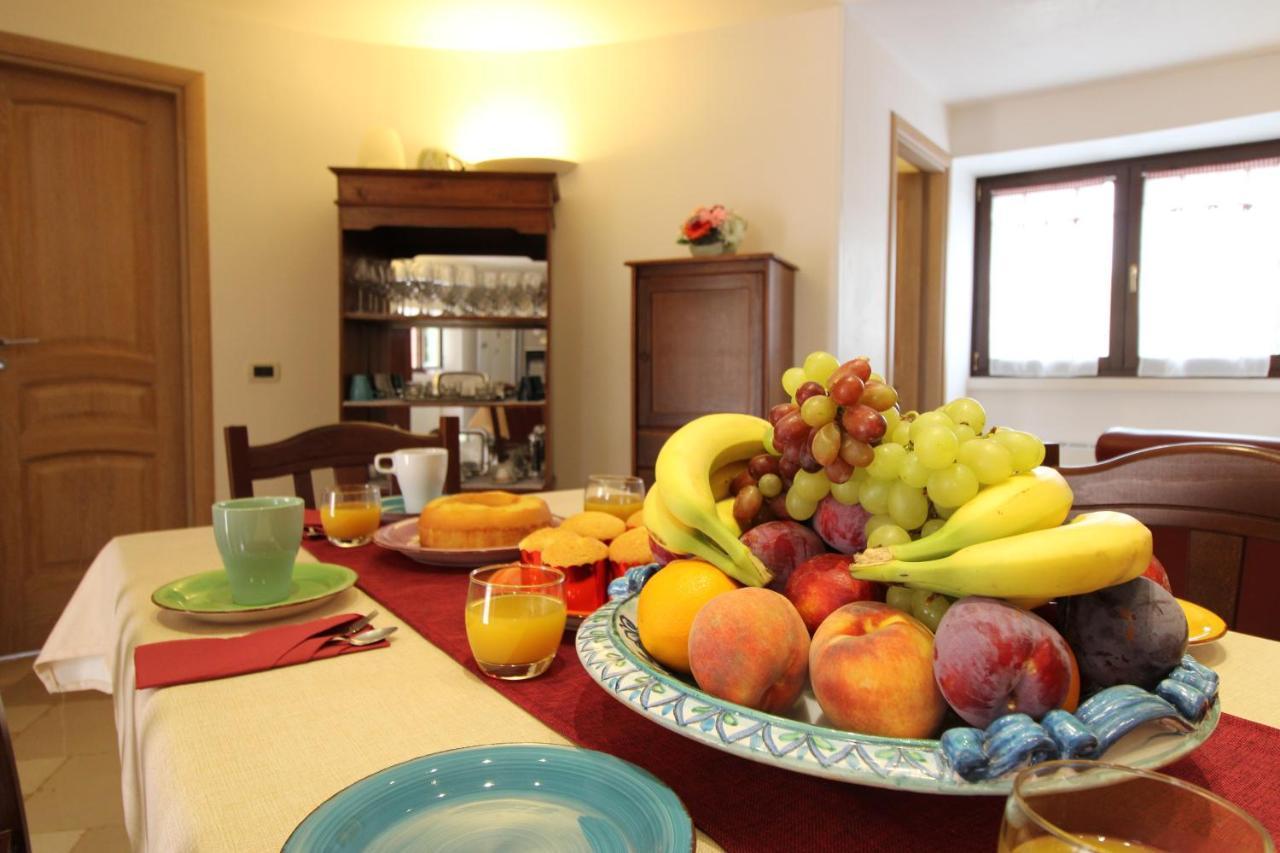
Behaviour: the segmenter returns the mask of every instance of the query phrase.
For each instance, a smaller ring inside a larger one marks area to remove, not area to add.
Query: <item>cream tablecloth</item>
[[[108,544],[93,562],[37,659],[35,670],[51,692],[94,689],[113,694],[123,776],[122,789],[127,827],[135,849],[147,851],[277,851],[292,830],[316,805],[352,782],[397,762],[445,749],[499,742],[567,743],[564,738],[510,702],[388,613],[376,623],[401,625],[389,649],[179,688],[134,691],[132,651],[137,644],[193,636],[242,634],[244,627],[203,625],[157,609],[149,602],[152,591],[163,583],[220,565],[210,527],[121,536]],[[1231,633],[1220,642],[1197,648],[1196,655],[1221,673],[1223,710],[1280,728],[1280,690],[1274,676],[1280,668],[1280,643]],[[348,611],[367,612],[377,604],[354,588],[305,618]],[[580,490],[546,494],[554,512],[564,515],[581,509]],[[719,849],[701,834],[698,849]]]

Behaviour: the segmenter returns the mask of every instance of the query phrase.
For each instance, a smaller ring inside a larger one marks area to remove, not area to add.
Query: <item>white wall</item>
[[[537,113],[580,166],[562,180],[554,245],[551,430],[560,485],[575,486],[592,470],[627,470],[630,464],[629,277],[623,261],[684,254],[674,242],[680,221],[697,205],[723,201],[751,221],[742,251],[772,251],[799,265],[797,334],[799,349],[834,346],[836,255],[840,203],[841,9],[836,7],[714,31],[618,46],[522,55],[465,54],[382,47],[314,37],[242,22],[193,5],[124,0],[109,4],[85,0],[8,0],[0,8],[0,29],[203,71],[207,87],[215,427],[244,422],[257,443],[336,419],[338,409],[335,184],[327,166],[353,164],[365,129],[386,124],[399,129],[411,161],[422,146],[457,147],[478,108],[514,98],[506,114]],[[280,383],[250,385],[246,371],[253,360],[282,364]],[[215,464],[219,495],[227,491],[220,439]],[[525,142],[531,129],[515,124],[498,132]]]
[[[837,355],[842,359],[868,354],[878,370],[887,369],[887,313],[891,116],[894,111],[944,150],[950,146],[945,105],[849,16],[844,27],[843,157],[842,208],[840,232],[840,288],[838,312],[828,319],[828,332],[836,341]],[[797,327],[797,348],[802,353],[818,348],[816,339],[805,340]],[[799,303],[800,316],[814,308]]]
[[[423,94],[430,93],[431,116],[445,127],[462,128],[493,99],[514,100],[563,128],[564,154],[580,165],[562,179],[553,252],[551,375],[554,458],[560,485],[575,487],[594,471],[629,471],[631,415],[630,273],[624,261],[685,255],[688,250],[675,244],[680,223],[696,205],[722,202],[745,215],[750,225],[740,252],[773,252],[797,265],[797,349],[833,346],[840,155],[840,8],[832,8],[720,30],[621,45],[522,55],[423,53]],[[737,334],[711,326],[707,335]],[[412,139],[416,129],[402,125]],[[448,81],[439,91],[433,81]]]
[[[1173,380],[1106,378],[1039,380],[968,377],[973,270],[974,180],[980,176],[1280,137],[1280,52],[1206,63],[1065,88],[952,106],[948,114],[954,154],[951,195],[947,327],[948,397],[966,393],[984,402],[991,422],[1027,429],[1063,445],[1064,463],[1090,463],[1095,438],[1108,427],[1121,426],[1280,435],[1280,383],[1275,380]],[[1051,306],[1046,306],[1045,322],[1051,321]]]

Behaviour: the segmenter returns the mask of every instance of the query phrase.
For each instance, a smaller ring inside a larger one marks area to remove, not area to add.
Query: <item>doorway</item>
[[[944,304],[948,190],[950,155],[897,115],[891,115],[887,338],[890,361],[888,378],[898,391],[902,409],[924,411],[939,407],[944,401]]]
[[[210,347],[202,76],[197,73],[0,32],[0,495],[0,655],[40,647],[92,559],[114,535],[185,526],[208,520],[213,493]]]

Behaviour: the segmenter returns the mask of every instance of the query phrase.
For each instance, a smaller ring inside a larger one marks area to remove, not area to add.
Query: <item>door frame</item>
[[[212,372],[204,75],[199,72],[0,31],[0,60],[23,66],[123,84],[165,93],[174,99],[178,124],[176,129],[179,149],[179,254],[181,285],[185,451],[189,477],[186,512],[189,525],[209,523],[214,495],[213,448]]]
[[[897,311],[897,253],[898,159],[906,160],[928,176],[925,190],[929,203],[923,243],[931,249],[926,256],[922,274],[924,291],[931,309],[931,334],[926,337],[935,342],[924,356],[929,359],[930,380],[920,393],[926,396],[936,396],[939,406],[945,393],[945,270],[951,157],[947,152],[896,113],[891,111],[889,158],[888,234],[886,299],[886,378],[893,383]]]

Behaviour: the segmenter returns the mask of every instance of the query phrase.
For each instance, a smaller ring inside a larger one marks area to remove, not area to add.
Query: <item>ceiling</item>
[[[514,51],[558,49],[655,38],[733,25],[741,22],[837,5],[839,0],[591,0],[329,0],[187,0],[193,3],[264,23],[319,35],[376,43],[441,49]]]
[[[930,89],[948,103],[978,99],[1191,63],[1236,54],[1280,49],[1280,0],[847,0],[848,13],[886,47]]]
[[[1280,0],[843,0],[849,15],[896,56],[924,85],[949,104],[1265,50],[1280,50]],[[372,43],[459,50],[548,50],[659,38],[836,5],[838,0],[468,0],[185,0],[223,13],[287,29]]]

